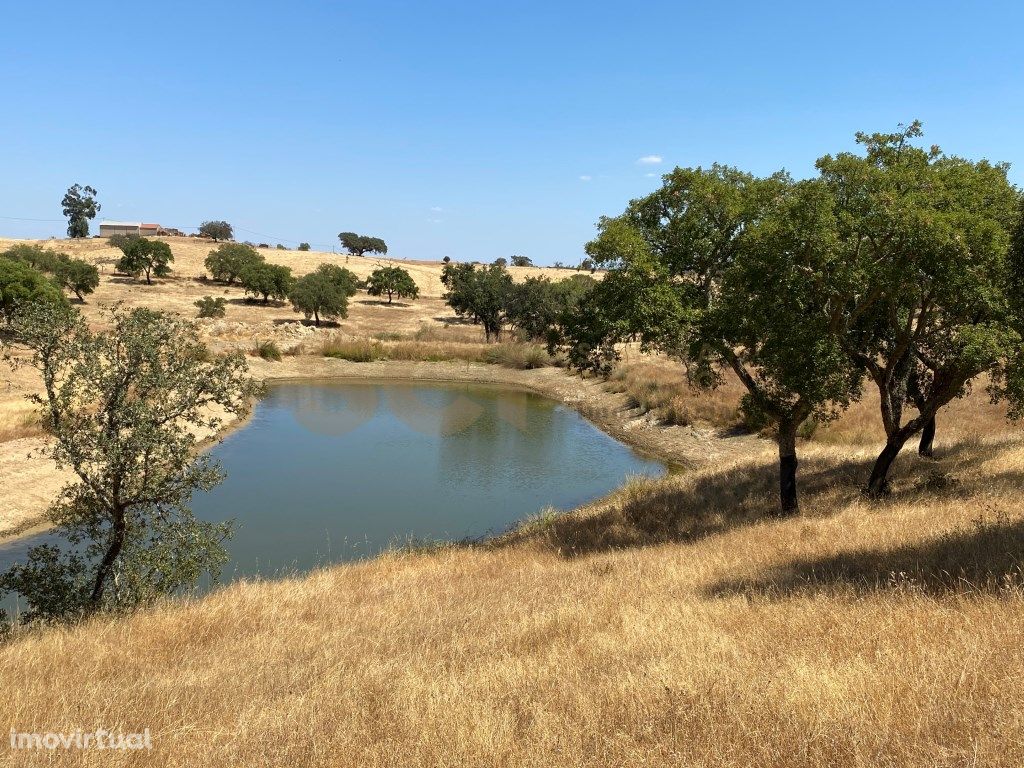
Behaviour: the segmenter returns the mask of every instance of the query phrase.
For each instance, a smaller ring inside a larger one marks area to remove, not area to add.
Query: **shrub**
[[[265,341],[257,341],[251,352],[252,355],[257,356],[268,361],[281,361],[282,357],[282,352],[274,340],[267,340]]]
[[[305,242],[301,242],[298,246],[297,250],[302,251],[310,251],[311,247],[309,243]]]
[[[198,317],[203,318],[220,318],[225,316],[226,312],[226,300],[222,297],[216,297],[206,296],[194,302],[198,310]]]

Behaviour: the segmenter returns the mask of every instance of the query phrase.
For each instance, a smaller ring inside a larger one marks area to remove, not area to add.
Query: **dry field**
[[[236,583],[199,600],[170,602],[129,617],[97,618],[75,628],[22,631],[0,648],[0,677],[6,685],[0,721],[19,731],[150,730],[155,749],[145,754],[81,751],[4,753],[11,765],[338,766],[1018,766],[1024,763],[1024,501],[1024,439],[980,388],[940,414],[934,462],[917,458],[910,447],[896,464],[892,497],[871,503],[858,493],[881,438],[874,392],[800,446],[801,515],[775,520],[777,471],[770,442],[736,433],[739,386],[730,380],[711,398],[690,390],[667,361],[633,355],[609,383],[572,377],[557,369],[511,370],[469,362],[347,362],[313,354],[252,363],[260,377],[350,375],[507,381],[559,397],[618,437],[698,468],[657,481],[631,482],[610,497],[566,515],[541,514],[517,530],[484,545],[392,554],[279,582]],[[342,328],[320,333],[302,344],[422,344],[474,346],[473,329],[451,324],[438,295],[407,308],[357,306]],[[22,485],[43,498],[50,478],[23,457],[40,439],[17,396],[33,382],[18,372],[0,395],[0,428],[14,438],[0,444],[0,480],[29,471]],[[184,310],[207,287],[196,281],[169,281],[153,289],[109,280],[90,307],[121,298]],[[237,303],[228,308],[247,326],[292,316],[288,308],[256,308]],[[270,251],[268,257],[308,258],[315,268],[317,255]],[[179,269],[206,254],[180,252]],[[223,343],[249,343],[238,333]]]
[[[6,685],[0,720],[24,731],[150,728],[155,751],[145,756],[75,751],[50,755],[48,765],[543,766],[1018,766],[1023,762],[1024,598],[1018,560],[1024,541],[1024,509],[1019,495],[1024,443],[1006,435],[948,445],[937,463],[902,458],[896,492],[888,502],[868,505],[855,490],[868,454],[834,447],[810,448],[803,463],[804,513],[782,522],[766,517],[775,502],[772,461],[764,456],[625,488],[609,499],[564,517],[540,516],[521,531],[485,547],[388,556],[276,583],[235,584],[203,600],[166,605],[123,619],[98,619],[76,628],[26,635],[0,649],[0,674]]]

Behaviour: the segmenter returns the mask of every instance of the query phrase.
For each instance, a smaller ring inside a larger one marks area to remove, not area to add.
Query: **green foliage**
[[[511,265],[517,267],[529,267],[533,266],[533,262],[529,257],[522,255],[513,255],[511,258]]]
[[[342,246],[352,255],[363,256],[367,253],[377,253],[383,255],[387,253],[387,247],[384,241],[378,237],[366,236],[350,232],[341,232],[338,236]]]
[[[264,257],[260,254],[250,245],[238,243],[224,243],[209,253],[205,260],[205,266],[215,280],[223,281],[229,285],[239,278],[247,267],[264,262]]]
[[[6,323],[10,323],[18,312],[33,304],[39,303],[61,305],[65,303],[63,295],[55,284],[49,280],[39,271],[33,268],[23,261],[0,256],[0,314]]]
[[[334,264],[324,263],[317,268],[316,272],[340,288],[344,293],[346,297],[350,297],[356,294],[358,290],[360,281],[356,274],[346,268]]]
[[[22,262],[41,272],[50,274],[57,285],[66,290],[71,290],[83,303],[85,295],[92,293],[99,284],[99,272],[97,267],[79,259],[73,259],[66,255],[37,245],[18,244],[3,252],[0,256]]]
[[[575,275],[570,279],[553,282],[545,277],[531,277],[520,283],[514,283],[508,292],[506,312],[508,321],[523,337],[532,340],[549,342],[554,347],[562,337],[562,329],[581,300],[592,290],[596,282],[588,276]]]
[[[279,243],[274,247],[278,250],[288,250],[288,248],[282,244]]]
[[[217,297],[205,296],[198,300],[194,303],[198,310],[198,317],[203,318],[220,318],[225,316],[226,312],[226,300],[222,297]]]
[[[251,353],[265,360],[278,362],[282,360],[282,352],[274,340],[267,340],[263,341],[257,341]]]
[[[62,200],[62,208],[63,214],[68,220],[67,234],[71,238],[83,238],[89,236],[89,222],[102,208],[96,200],[97,190],[89,186],[75,184],[67,190]]]
[[[319,269],[296,280],[289,295],[294,311],[303,313],[307,320],[313,317],[317,326],[321,324],[321,319],[334,320],[347,317],[348,297],[345,286]]]
[[[54,273],[54,278],[61,287],[74,293],[78,299],[84,303],[84,296],[93,292],[99,285],[99,271],[96,266],[79,259],[63,259],[57,263]]]
[[[171,273],[170,263],[174,260],[170,246],[166,242],[137,237],[126,240],[121,248],[123,255],[114,267],[120,272],[137,277],[144,274],[147,284],[151,284],[151,276],[164,277]]]
[[[262,261],[254,261],[243,266],[239,276],[246,293],[255,296],[261,296],[264,304],[268,303],[271,298],[284,301],[288,296],[294,282],[290,268],[280,265],[267,263]]]
[[[392,297],[416,299],[419,294],[419,288],[408,271],[400,267],[392,266],[386,266],[375,269],[367,280],[367,291],[369,295],[378,296],[385,294],[388,296],[388,304],[392,303]]]
[[[495,266],[506,267],[508,266],[508,260],[503,257],[498,257],[491,263]]]
[[[830,308],[828,318],[844,350],[880,389],[882,422],[889,440],[872,473],[868,490],[874,494],[886,490],[888,468],[905,441],[950,401],[964,394],[971,379],[986,371],[993,373],[997,394],[1007,375],[1015,375],[1013,366],[1002,366],[1021,350],[1021,329],[1013,303],[1020,298],[1013,287],[1022,274],[1009,245],[1021,198],[1006,178],[1007,166],[946,155],[937,147],[917,147],[913,142],[923,134],[918,122],[890,134],[857,134],[864,154],[846,152],[818,159],[821,182],[832,196],[837,240],[834,257],[804,266],[807,275]],[[904,419],[904,403],[911,399],[919,412]],[[1015,398],[1012,385],[1001,393]]]
[[[228,222],[221,220],[203,221],[198,230],[198,235],[215,240],[229,240],[233,238],[233,228]]]
[[[21,593],[28,604],[25,621],[69,621],[93,612],[129,610],[195,585],[203,573],[215,574],[226,558],[222,543],[230,527],[195,520],[187,503],[195,490],[209,490],[221,480],[221,473],[208,455],[197,451],[197,432],[218,430],[224,419],[216,413],[243,414],[257,389],[249,377],[242,354],[211,358],[191,322],[147,309],[111,310],[107,331],[92,331],[80,315],[65,305],[36,304],[17,314],[14,337],[31,351],[31,365],[40,371],[45,393],[32,398],[42,409],[53,440],[47,450],[58,467],[71,471],[76,479],[65,487],[47,515],[66,546],[40,545],[29,550],[27,562],[17,564],[0,577],[0,589]]]
[[[448,290],[445,296],[446,303],[460,316],[468,316],[476,323],[482,323],[488,342],[492,336],[499,339],[507,317],[507,310],[513,282],[506,269],[500,266],[477,267],[472,264],[448,264],[443,267],[441,280]]]
[[[442,260],[444,264],[448,265],[451,261],[451,257],[446,255],[447,256],[444,256]]]
[[[303,242],[298,245],[297,250],[302,251],[310,251],[311,247],[309,243]]]
[[[783,173],[762,179],[718,164],[709,169],[678,169],[665,176],[662,189],[630,203],[622,217],[601,220],[599,237],[586,247],[593,261],[612,268],[582,301],[564,336],[570,363],[605,370],[619,342],[638,341],[644,349],[658,350],[684,360],[695,386],[717,387],[723,369],[730,368],[748,390],[747,402],[775,426],[780,447],[780,485],[783,511],[795,511],[796,430],[811,414],[822,421],[832,418],[858,394],[860,377],[832,335],[823,302],[803,275],[806,262],[829,259],[836,242],[829,195],[819,183],[795,183]]]

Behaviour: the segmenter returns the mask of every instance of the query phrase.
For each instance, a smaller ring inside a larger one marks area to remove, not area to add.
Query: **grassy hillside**
[[[87,727],[151,728],[156,765],[675,765],[738,766],[1019,765],[1023,759],[1021,686],[1024,674],[1024,602],[1018,560],[1024,541],[1024,506],[1019,498],[1024,442],[1005,434],[953,443],[935,463],[904,456],[893,498],[871,505],[857,491],[871,452],[831,446],[807,448],[803,462],[804,512],[796,519],[774,520],[775,472],[770,454],[623,489],[611,498],[564,517],[543,517],[490,546],[391,556],[276,583],[236,584],[202,600],[160,607],[126,619],[98,619],[72,629],[29,634],[0,649],[0,675],[7,685],[0,718],[24,730]],[[90,752],[54,755],[58,764],[130,764],[131,756]]]

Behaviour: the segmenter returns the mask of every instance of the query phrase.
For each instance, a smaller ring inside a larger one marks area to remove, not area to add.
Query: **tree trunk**
[[[934,456],[933,449],[933,444],[936,428],[936,421],[934,415],[924,425],[919,443],[918,452],[921,457],[931,458]]]
[[[113,525],[111,531],[111,542],[98,568],[89,602],[93,608],[98,608],[103,596],[108,579],[114,564],[122,549],[124,543],[126,528],[124,510],[118,510],[115,514]]]
[[[314,315],[315,320],[315,324],[318,328],[320,325],[320,320],[317,312],[315,310]]]
[[[799,510],[796,480],[796,475],[798,463],[796,452],[796,439],[797,423],[793,421],[784,421],[779,424],[778,443],[779,447],[779,474],[781,515],[795,515]]]

